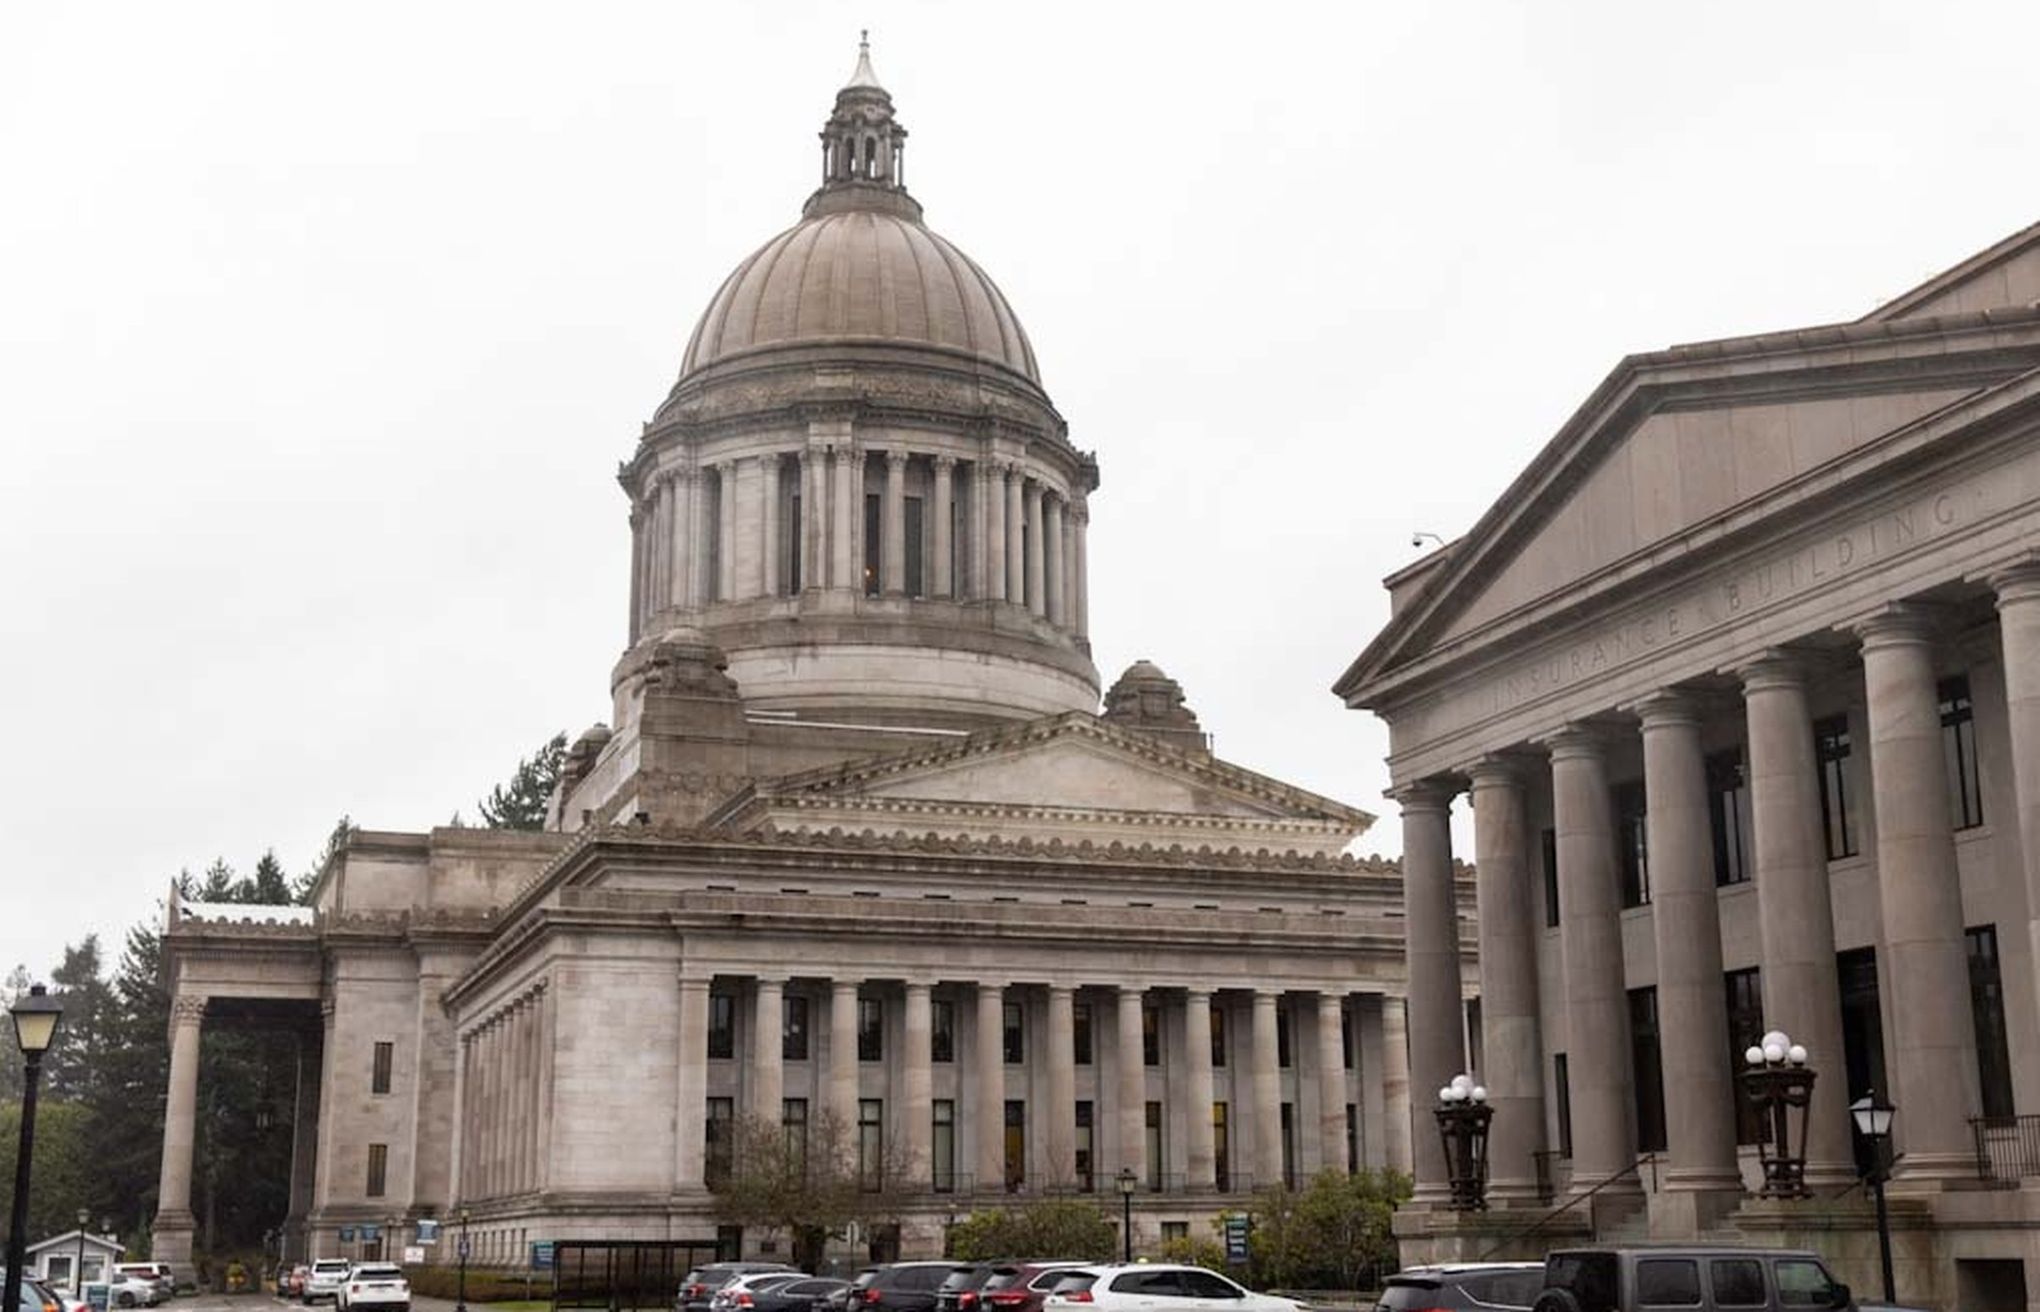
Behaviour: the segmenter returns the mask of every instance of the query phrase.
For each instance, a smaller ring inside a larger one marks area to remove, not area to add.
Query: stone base
[[[1406,1206],[1395,1213],[1392,1229],[1398,1243],[1398,1262],[1403,1266],[1440,1262],[1477,1261],[1540,1261],[1549,1249],[1592,1239],[1591,1219],[1576,1211],[1551,1215],[1552,1208],[1541,1205],[1495,1207],[1483,1212],[1457,1212],[1443,1209]]]
[[[150,1260],[170,1263],[174,1280],[180,1287],[196,1282],[196,1272],[192,1259],[195,1230],[195,1217],[188,1212],[159,1212],[152,1223]]]
[[[1702,1189],[1667,1189],[1649,1196],[1648,1229],[1652,1240],[1691,1242],[1721,1229],[1727,1217],[1743,1204],[1745,1196],[1739,1182],[1733,1187]]]

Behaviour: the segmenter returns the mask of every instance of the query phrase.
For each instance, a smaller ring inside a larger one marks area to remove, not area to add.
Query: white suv
[[[1077,1267],[1064,1271],[1044,1302],[1044,1312],[1310,1312],[1304,1305],[1294,1300],[1251,1292],[1223,1276],[1200,1267],[1145,1263],[1132,1265],[1100,1265]]]
[[[300,1299],[307,1304],[326,1299],[333,1300],[338,1305],[341,1282],[345,1279],[354,1264],[346,1259],[321,1259],[313,1262]]]
[[[409,1312],[410,1294],[408,1283],[400,1267],[389,1263],[361,1263],[348,1272],[337,1293],[336,1306],[342,1312],[371,1308],[382,1309],[386,1312]]]

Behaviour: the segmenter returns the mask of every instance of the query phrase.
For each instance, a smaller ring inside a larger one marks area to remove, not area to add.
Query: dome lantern
[[[804,206],[804,218],[856,209],[883,210],[919,220],[922,209],[905,190],[904,149],[907,131],[897,120],[890,95],[877,79],[870,61],[868,32],[860,32],[859,57],[849,82],[837,93],[833,112],[821,131],[823,173],[822,184]]]

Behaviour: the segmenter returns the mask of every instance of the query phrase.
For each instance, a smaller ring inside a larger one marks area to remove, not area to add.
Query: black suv
[[[1727,1246],[1648,1246],[1557,1250],[1547,1255],[1543,1290],[1533,1305],[1533,1312],[1634,1312],[1643,1308],[1676,1307],[1701,1312],[1731,1309],[1773,1312],[1825,1309],[1858,1312],[1849,1287],[1833,1278],[1819,1257],[1811,1251]]]
[[[997,1276],[1009,1277],[1017,1273],[1017,1265],[1012,1262],[979,1262],[954,1268],[937,1290],[937,1312],[978,1312],[984,1287]]]
[[[950,1275],[967,1267],[955,1261],[912,1261],[888,1264],[860,1273],[850,1292],[847,1305],[851,1312],[936,1312],[938,1292]]]

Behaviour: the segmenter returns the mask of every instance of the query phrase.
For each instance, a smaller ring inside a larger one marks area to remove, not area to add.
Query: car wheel
[[[1582,1312],[1582,1306],[1576,1297],[1569,1291],[1561,1289],[1553,1289],[1542,1292],[1533,1305],[1533,1312]]]
[[[117,1298],[117,1306],[124,1308],[132,1308],[135,1304],[135,1300],[132,1294],[122,1291]]]

